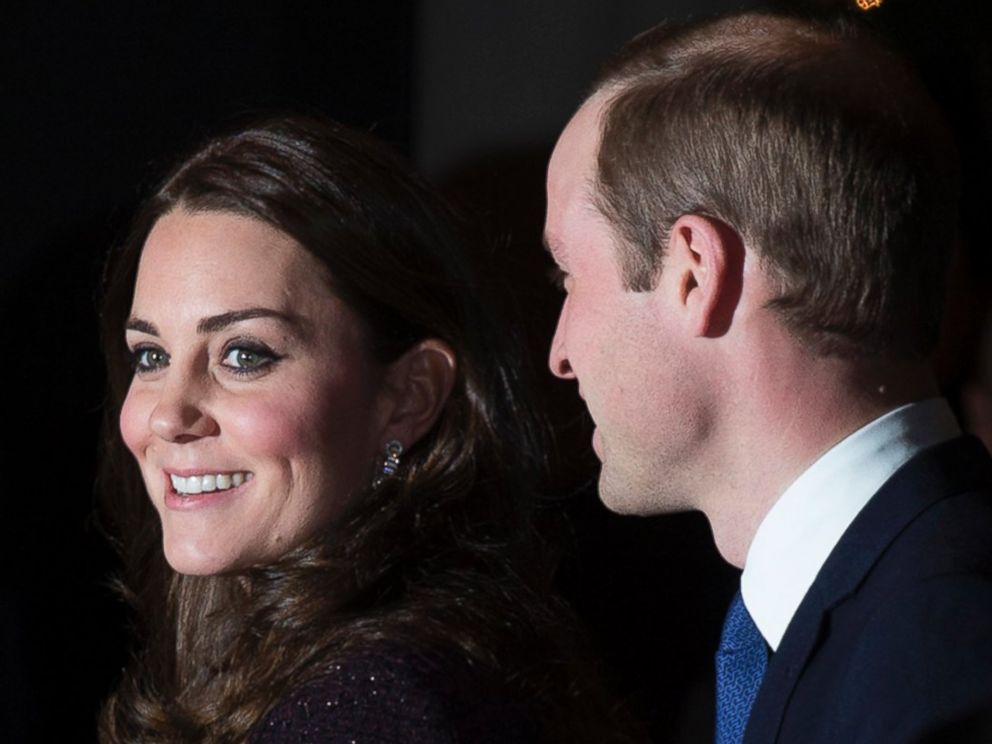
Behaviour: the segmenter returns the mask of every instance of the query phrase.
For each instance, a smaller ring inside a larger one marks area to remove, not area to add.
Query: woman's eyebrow
[[[272,318],[299,330],[301,325],[299,319],[294,316],[270,308],[257,307],[227,312],[201,319],[197,324],[197,332],[203,334],[216,332],[242,321],[258,318]],[[141,318],[132,316],[125,324],[125,329],[144,333],[155,336],[159,335],[157,327],[152,323]]]
[[[131,330],[140,332],[155,336],[159,335],[157,327],[152,323],[148,321],[132,316],[127,321],[125,325],[125,330]]]
[[[197,333],[210,333],[218,331],[241,321],[259,318],[272,318],[295,328],[300,327],[299,319],[294,316],[270,308],[256,307],[242,310],[232,311],[204,318],[197,323]]]

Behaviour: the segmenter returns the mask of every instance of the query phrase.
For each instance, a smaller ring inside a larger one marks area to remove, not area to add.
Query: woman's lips
[[[232,472],[206,472],[185,476],[174,473],[169,473],[170,484],[174,490],[181,495],[192,495],[217,491],[224,491],[241,485],[245,482],[252,480],[254,474],[249,471],[236,471]]]
[[[195,508],[216,502],[242,490],[255,477],[251,471],[202,471],[186,470],[180,471],[165,472],[165,504],[169,509],[184,510]]]

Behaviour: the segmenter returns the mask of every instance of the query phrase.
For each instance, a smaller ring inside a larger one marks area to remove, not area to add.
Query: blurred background
[[[569,518],[559,585],[582,619],[614,691],[646,722],[658,742],[702,742],[711,737],[713,711],[711,658],[737,574],[717,556],[706,522],[696,514],[641,518],[611,516],[597,501],[588,423],[573,388],[546,375],[544,362],[560,299],[545,279],[549,263],[540,246],[544,169],[553,144],[598,67],[624,40],[659,21],[758,5],[724,0],[587,0],[494,3],[468,0],[344,3],[296,1],[85,3],[69,0],[6,7],[0,35],[0,310],[4,434],[0,439],[1,497],[5,503],[0,586],[0,740],[93,742],[96,711],[126,659],[126,615],[107,585],[115,560],[91,519],[104,383],[95,322],[102,256],[123,234],[139,201],[178,154],[248,113],[287,110],[320,113],[375,133],[408,154],[428,176],[483,225],[492,244],[490,267],[532,351],[538,383],[559,435],[557,476],[548,489],[548,508]],[[965,243],[956,250],[945,336],[938,362],[943,384],[972,430],[992,432],[992,368],[988,327],[990,257],[985,229],[992,166],[992,66],[989,16],[982,0],[888,0],[866,12],[853,0],[793,1],[777,5],[806,11],[860,13],[912,57],[955,127],[965,178]]]

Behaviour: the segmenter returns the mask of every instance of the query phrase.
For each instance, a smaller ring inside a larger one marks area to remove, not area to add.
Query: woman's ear
[[[453,350],[444,342],[438,339],[427,339],[417,343],[389,366],[385,373],[383,395],[385,419],[382,431],[382,442],[397,440],[407,449],[426,434],[435,423],[448,400],[456,379],[457,361]]]

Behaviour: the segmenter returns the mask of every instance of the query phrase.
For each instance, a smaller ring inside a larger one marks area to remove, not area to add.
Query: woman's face
[[[152,229],[142,251],[126,338],[136,369],[119,418],[124,441],[138,462],[151,499],[161,518],[166,558],[175,570],[189,574],[215,574],[276,559],[327,525],[370,476],[373,459],[382,450],[381,369],[370,359],[359,318],[330,292],[326,269],[287,235],[260,221],[224,212],[188,212],[178,209],[162,217]]]

